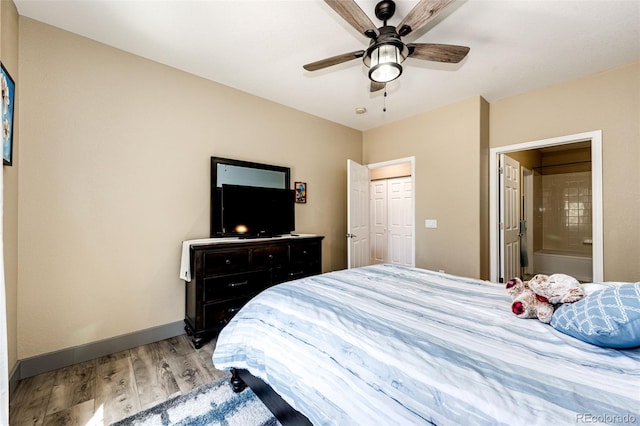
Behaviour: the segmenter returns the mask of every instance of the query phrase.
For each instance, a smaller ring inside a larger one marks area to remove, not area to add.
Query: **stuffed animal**
[[[554,307],[545,297],[537,295],[529,286],[527,282],[523,282],[521,279],[516,277],[508,281],[505,288],[513,300],[511,307],[512,312],[519,318],[538,318],[541,322],[548,323],[550,322],[554,311]]]
[[[546,297],[551,304],[572,303],[582,299],[585,295],[578,281],[573,277],[563,274],[553,274],[549,276],[538,274],[533,277],[529,282],[529,287],[537,294]]]
[[[571,303],[579,300],[584,297],[584,293],[580,286],[579,282],[574,278],[564,274],[553,274],[549,276],[540,273],[527,282],[523,282],[520,278],[514,278],[508,281],[505,288],[513,300],[511,307],[513,313],[520,318],[536,318],[545,323],[549,323],[555,309],[555,305],[563,303]]]

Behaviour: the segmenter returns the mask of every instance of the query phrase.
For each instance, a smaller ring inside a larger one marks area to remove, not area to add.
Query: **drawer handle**
[[[274,256],[271,254],[269,254],[268,258],[271,260],[273,260]]]
[[[249,281],[247,280],[244,281],[231,283],[228,283],[228,288],[233,288],[243,286],[249,284]]]
[[[225,262],[226,265],[230,265],[231,264],[231,260],[230,259],[226,259]]]
[[[231,314],[234,313],[238,312],[241,308],[229,308],[228,307],[227,312]]]

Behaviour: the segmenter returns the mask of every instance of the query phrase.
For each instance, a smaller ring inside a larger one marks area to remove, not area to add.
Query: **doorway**
[[[504,275],[506,257],[503,248],[503,203],[500,196],[500,157],[506,154],[518,158],[528,151],[545,153],[564,151],[570,146],[577,149],[588,147],[590,172],[588,176],[588,184],[590,188],[589,201],[581,200],[580,195],[587,186],[584,173],[577,172],[571,176],[570,183],[563,183],[564,179],[560,174],[547,172],[549,176],[549,185],[561,186],[560,193],[568,198],[557,200],[567,212],[564,227],[580,231],[585,225],[579,215],[588,214],[589,228],[581,231],[590,233],[590,237],[576,233],[578,250],[590,250],[591,272],[588,277],[590,281],[603,281],[602,190],[602,138],[601,131],[591,132],[490,149],[490,162],[498,167],[490,167],[490,260],[490,279],[497,283],[509,278]],[[533,234],[540,235],[544,227],[537,217],[543,201],[534,199],[539,196],[533,195],[533,181],[545,173],[542,167],[522,173],[523,184],[522,213],[517,213],[528,222],[521,222],[519,228],[521,247],[519,259],[522,268],[516,276],[526,273],[546,273],[539,270],[549,258],[535,257]],[[563,267],[569,275],[579,274],[573,271],[573,264],[583,263],[586,256],[568,256]],[[559,240],[570,240],[566,235],[556,233],[554,241],[549,245],[557,245]],[[579,206],[589,206],[589,211],[581,212]],[[547,195],[552,198],[546,201],[552,206],[555,196]],[[573,164],[574,170],[585,165]],[[566,169],[567,164],[561,166]]]
[[[348,199],[347,238],[348,268],[380,263],[390,263],[409,266],[415,266],[415,157],[404,158],[361,166],[349,159],[348,164]],[[363,202],[365,190],[368,203]],[[366,186],[362,183],[366,178]]]

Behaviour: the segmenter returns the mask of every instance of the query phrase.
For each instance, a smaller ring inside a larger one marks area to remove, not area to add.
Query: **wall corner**
[[[489,157],[490,143],[489,139],[490,113],[490,103],[480,96],[480,106],[479,129],[480,140],[479,147],[480,174],[479,179],[479,200],[480,204],[479,225],[480,239],[479,237],[480,248],[479,246],[480,278],[488,281],[490,273],[490,257],[489,228],[490,224],[489,215],[490,208],[489,203]]]

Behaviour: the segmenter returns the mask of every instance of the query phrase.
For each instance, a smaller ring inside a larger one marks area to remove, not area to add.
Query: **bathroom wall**
[[[592,239],[591,178],[591,172],[576,172],[570,173],[543,175],[539,177],[541,185],[542,219],[542,249],[584,254],[590,254],[592,246],[588,242]]]
[[[591,254],[592,248],[590,242],[592,238],[592,187],[590,147],[560,151],[542,152],[541,163],[542,167],[536,168],[536,175],[534,179],[534,198],[538,204],[536,209],[538,217],[536,222],[541,225],[541,232],[536,233],[537,240],[533,245],[538,249],[566,252],[576,254]]]

